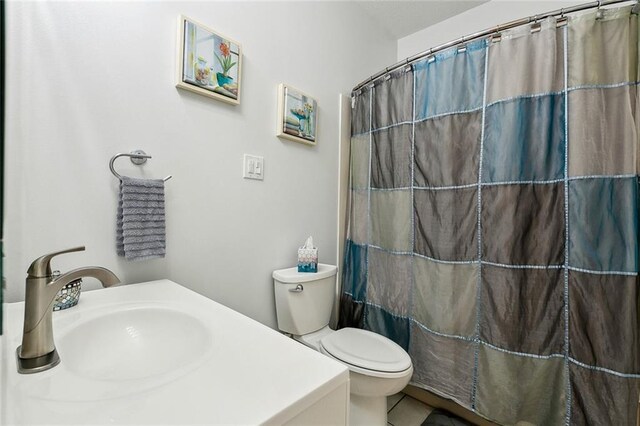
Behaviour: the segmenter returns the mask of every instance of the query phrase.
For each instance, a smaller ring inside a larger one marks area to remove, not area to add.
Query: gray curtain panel
[[[558,26],[555,18],[546,18],[539,33],[523,27],[503,33],[500,41],[480,40],[468,44],[465,51],[450,49],[416,63],[355,93],[352,119],[350,208],[339,325],[365,328],[388,336],[409,351],[415,367],[412,383],[446,397],[495,422],[511,425],[635,425],[640,373],[639,335],[638,230],[638,16],[625,7],[606,11],[600,20],[594,11],[571,16],[567,24]]]

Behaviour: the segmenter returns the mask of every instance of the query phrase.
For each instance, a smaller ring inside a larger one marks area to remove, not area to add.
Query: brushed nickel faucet
[[[44,255],[34,260],[27,271],[26,286],[24,326],[22,344],[16,349],[18,372],[23,374],[40,372],[54,367],[61,361],[54,344],[52,326],[52,313],[55,296],[65,285],[81,277],[92,277],[98,279],[105,288],[120,283],[118,277],[107,269],[100,267],[86,267],[75,269],[64,274],[51,270],[50,261],[54,256],[71,252],[84,251],[86,247],[82,246]]]

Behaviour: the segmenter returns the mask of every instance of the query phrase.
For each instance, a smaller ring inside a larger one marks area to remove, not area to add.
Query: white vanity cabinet
[[[347,425],[349,400],[349,374],[346,367],[239,313],[168,280],[161,280],[84,292],[77,307],[53,313],[54,340],[62,362],[52,369],[39,373],[23,375],[16,372],[15,348],[21,343],[24,303],[5,304],[5,332],[2,349],[1,421],[11,425],[57,424],[72,425],[113,424],[132,425],[170,424],[271,425]]]

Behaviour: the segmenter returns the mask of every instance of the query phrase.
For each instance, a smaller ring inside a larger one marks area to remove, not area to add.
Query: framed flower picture
[[[308,95],[290,86],[281,83],[278,88],[278,118],[277,137],[311,145],[316,145],[317,133],[317,101]]]
[[[178,27],[176,87],[236,105],[239,105],[241,82],[241,65],[242,57],[240,44],[191,19],[180,15]]]

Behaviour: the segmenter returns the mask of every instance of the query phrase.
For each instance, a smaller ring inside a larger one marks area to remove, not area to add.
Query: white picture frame
[[[181,14],[178,18],[178,26],[176,68],[176,87],[234,105],[239,105],[241,89],[242,48],[239,43],[194,20]]]
[[[317,143],[318,102],[313,97],[287,84],[281,83],[278,87],[278,108],[277,137],[309,145],[315,146]]]

